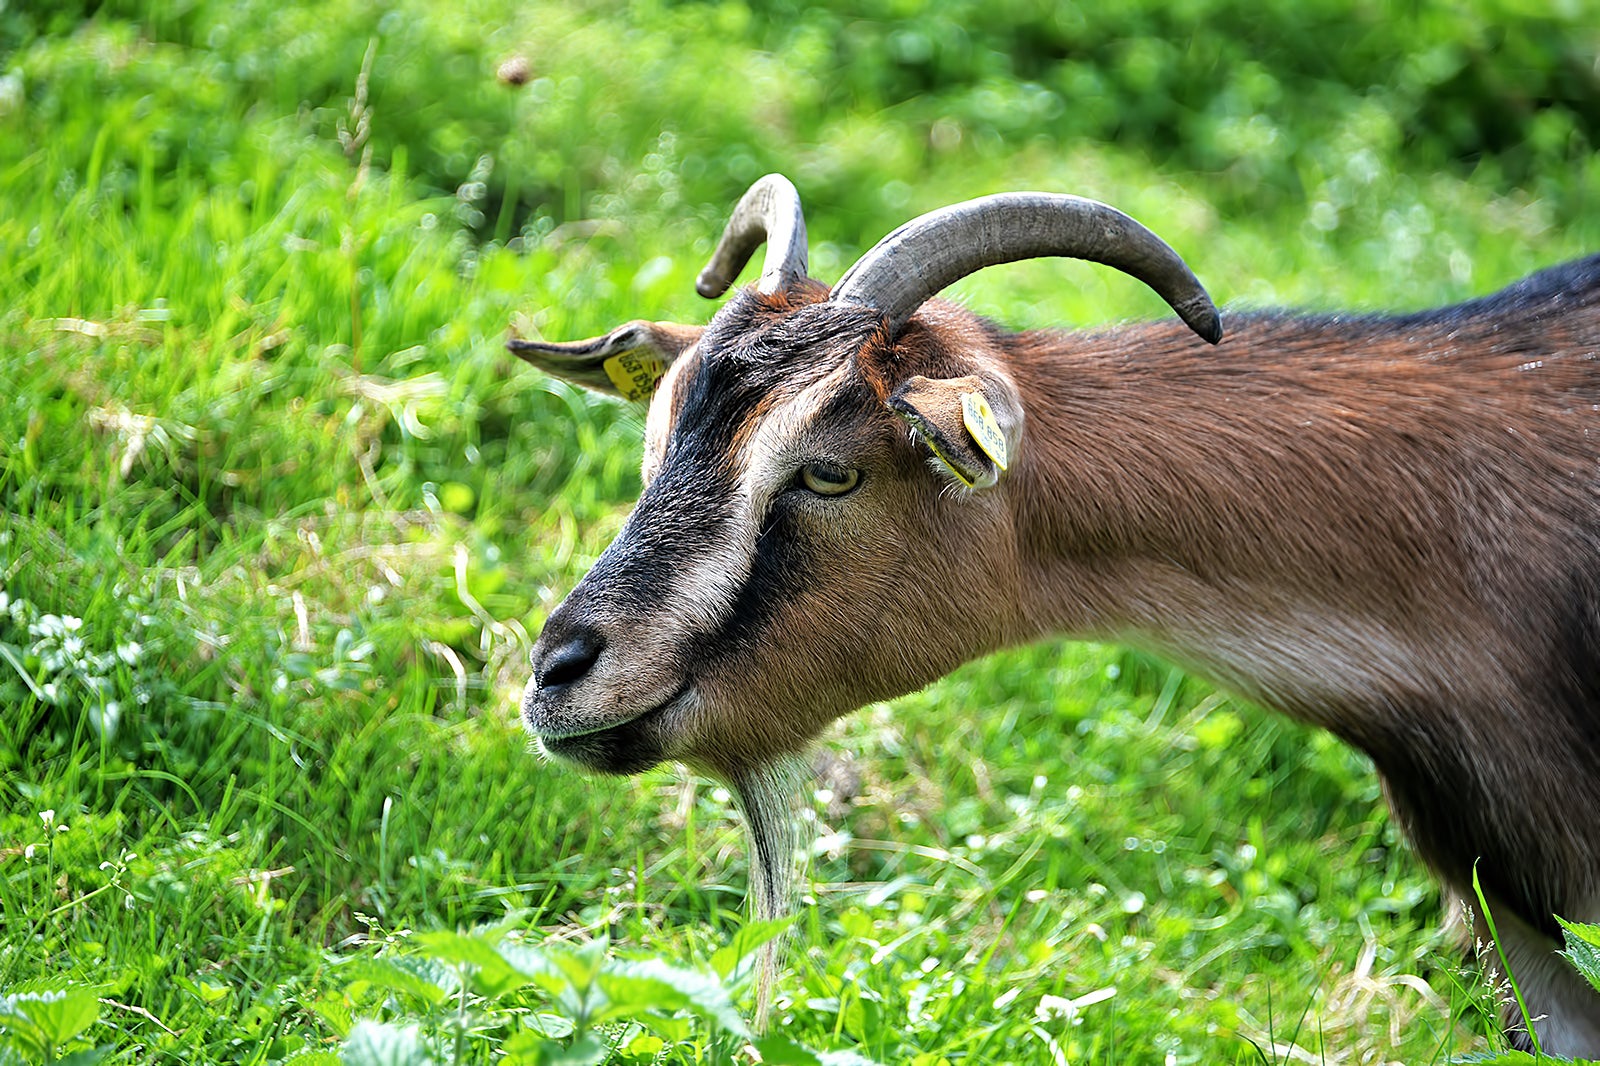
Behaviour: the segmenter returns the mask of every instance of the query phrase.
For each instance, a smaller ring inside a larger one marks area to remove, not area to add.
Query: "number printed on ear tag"
[[[603,369],[617,390],[629,401],[649,401],[667,369],[667,364],[650,352],[640,347],[623,351],[604,360]]]
[[[981,393],[970,392],[962,394],[962,402],[965,426],[979,447],[994,463],[1000,471],[1005,471],[1008,465],[1007,442],[986,399]]]

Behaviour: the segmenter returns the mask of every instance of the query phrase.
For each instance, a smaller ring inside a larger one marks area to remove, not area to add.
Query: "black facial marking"
[[[764,632],[780,605],[797,602],[815,587],[819,553],[826,551],[813,526],[827,520],[828,508],[844,504],[845,497],[821,499],[790,482],[775,495],[761,522],[750,571],[718,630],[700,637],[694,655],[711,662],[747,651],[762,641]],[[858,426],[862,413],[877,404],[869,389],[859,381],[851,381],[823,402],[813,423],[817,430],[810,441],[816,457],[839,463],[853,463],[865,439]],[[863,471],[860,484],[848,496],[862,489],[873,475]],[[899,432],[885,419],[882,432],[891,435]]]
[[[684,368],[674,392],[675,417],[658,470],[624,527],[573,594],[584,614],[600,623],[650,615],[669,608],[676,578],[685,567],[726,543],[728,527],[742,519],[732,511],[740,485],[735,443],[769,397],[795,394],[842,364],[877,328],[876,314],[859,308],[811,305],[779,315],[767,309],[748,291],[736,295],[719,311],[698,343],[696,363]]]
[[[699,637],[694,655],[707,661],[715,661],[746,650],[757,641],[779,605],[796,599],[811,583],[813,570],[798,522],[793,501],[780,496],[775,501],[760,529],[749,575],[741,586],[719,629]]]

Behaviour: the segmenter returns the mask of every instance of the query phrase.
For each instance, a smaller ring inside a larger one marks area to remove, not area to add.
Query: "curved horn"
[[[1100,202],[1073,196],[1033,192],[986,196],[927,213],[898,228],[861,257],[833,289],[832,300],[866,305],[883,313],[896,333],[924,302],[952,283],[984,267],[1036,257],[1061,256],[1102,263],[1129,274],[1156,290],[1200,337],[1215,345],[1222,337],[1221,319],[1209,296],[1179,255],[1155,234],[1125,214]]]
[[[737,204],[710,260],[697,279],[696,290],[703,297],[714,298],[726,291],[761,243],[767,242],[768,249],[757,288],[760,293],[769,294],[781,291],[807,275],[807,235],[798,192],[786,177],[773,173],[758,179],[746,192]]]

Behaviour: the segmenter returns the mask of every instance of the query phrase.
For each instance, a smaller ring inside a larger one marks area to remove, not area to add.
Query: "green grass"
[[[833,280],[867,244],[915,212],[1000,188],[1057,188],[1113,201],[1169,237],[1223,303],[1410,308],[1466,297],[1600,245],[1593,87],[1571,65],[1596,38],[1580,12],[1532,16],[1498,2],[1443,14],[1155,4],[1071,20],[1047,4],[825,6],[472,2],[460,5],[122,0],[0,8],[0,811],[0,991],[17,1010],[62,990],[50,1047],[119,1062],[273,1063],[387,1039],[411,1024],[442,1061],[751,1061],[716,996],[752,1007],[747,973],[731,962],[747,871],[737,821],[717,786],[663,770],[638,781],[586,781],[530,755],[515,716],[532,634],[616,532],[636,492],[640,414],[540,377],[503,353],[508,323],[555,338],[591,336],[631,317],[707,319],[691,283],[743,185],[769,168],[791,174],[807,201],[816,275]],[[810,889],[779,984],[774,1033],[799,1046],[887,1062],[1439,1062],[1491,1044],[1479,979],[1460,970],[1433,887],[1388,820],[1369,765],[1326,738],[1232,701],[1154,661],[1109,648],[1047,644],[974,663],[921,693],[856,714],[822,748]],[[1163,313],[1134,283],[1085,266],[1038,263],[985,272],[957,287],[962,300],[1010,325],[1095,324]],[[637,960],[713,974],[704,995],[680,1003]],[[22,1060],[22,1022],[0,1011],[0,1063]],[[493,78],[509,55],[527,55],[534,79],[517,89]],[[526,968],[509,978],[481,951],[499,945]]]

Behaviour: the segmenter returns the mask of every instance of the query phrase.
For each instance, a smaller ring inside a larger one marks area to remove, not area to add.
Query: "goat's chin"
[[[623,720],[588,729],[582,711],[575,711],[559,697],[552,698],[531,686],[523,701],[523,723],[548,756],[583,770],[618,776],[637,774],[678,755],[673,738],[683,733],[683,720],[698,703],[692,683],[684,681],[662,701]]]
[[[660,726],[667,708],[658,707],[624,723],[589,733],[560,737],[540,736],[539,743],[544,752],[560,761],[588,771],[618,776],[637,774],[652,768],[669,757],[663,746]]]

